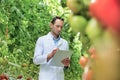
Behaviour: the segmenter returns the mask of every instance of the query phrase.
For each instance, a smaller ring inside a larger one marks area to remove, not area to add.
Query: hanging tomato
[[[92,0],[92,1],[89,8],[91,15],[97,18],[97,20],[98,20],[106,27],[112,30],[113,31],[120,33],[120,16],[119,18],[120,10],[120,1],[118,0]]]

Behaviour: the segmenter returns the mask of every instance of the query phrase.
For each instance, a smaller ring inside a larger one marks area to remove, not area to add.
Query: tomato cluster
[[[79,60],[79,63],[80,65],[84,70],[82,77],[83,80],[92,80],[93,76],[92,63],[91,65],[92,60],[96,60],[97,58],[97,56],[96,51],[94,47],[90,47],[92,48],[89,48],[88,52],[90,56],[89,57],[81,56]]]
[[[69,18],[69,23],[71,27],[73,32],[77,33],[78,32],[85,33],[85,29],[87,24],[87,18],[86,20],[85,16],[88,16],[88,12],[87,7],[89,5],[86,4],[87,2],[79,0],[67,0],[67,2],[66,3],[70,10],[71,10],[72,14]],[[82,12],[84,9],[84,13]],[[82,14],[84,15],[81,15]]]

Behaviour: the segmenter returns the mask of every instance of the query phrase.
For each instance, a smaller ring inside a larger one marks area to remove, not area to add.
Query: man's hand
[[[66,59],[62,60],[62,64],[63,63],[65,67],[69,66],[70,62],[70,59],[68,58],[64,58]]]
[[[47,60],[48,62],[56,53],[58,49],[59,48],[54,48],[52,52],[49,54],[48,53]]]

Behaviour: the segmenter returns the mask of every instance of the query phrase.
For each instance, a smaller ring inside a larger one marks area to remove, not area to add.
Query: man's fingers
[[[55,48],[52,50],[56,50],[55,51],[59,49],[60,48]]]
[[[70,60],[71,59],[67,58],[61,61],[65,66],[68,66],[70,64]]]
[[[54,48],[51,54],[54,56],[58,49],[59,48]]]

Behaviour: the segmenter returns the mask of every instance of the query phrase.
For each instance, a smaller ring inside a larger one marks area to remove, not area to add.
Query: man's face
[[[53,24],[51,24],[51,27],[50,25],[52,33],[57,36],[59,35],[61,31],[64,24],[64,21],[60,20],[61,19],[56,19],[55,23]]]

